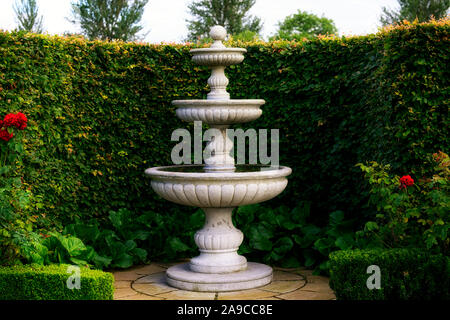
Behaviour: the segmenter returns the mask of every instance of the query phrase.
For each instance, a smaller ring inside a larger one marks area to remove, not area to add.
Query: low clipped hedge
[[[450,258],[443,255],[435,255],[419,249],[392,249],[386,250],[374,249],[372,250],[353,250],[337,251],[330,254],[330,287],[334,290],[338,300],[415,300],[450,299]],[[367,272],[367,268],[372,265],[380,267],[381,277],[381,288],[369,290],[366,283],[371,274]]]
[[[68,265],[35,266],[27,265],[28,266],[0,267],[0,300],[112,300],[114,289],[113,285],[114,281],[113,274],[81,267],[80,272],[81,278],[80,289],[69,289],[67,285],[67,281],[71,275],[68,271]]]

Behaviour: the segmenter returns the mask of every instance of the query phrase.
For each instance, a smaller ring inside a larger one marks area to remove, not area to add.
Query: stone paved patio
[[[335,295],[328,285],[329,281],[327,277],[312,275],[312,271],[301,268],[292,269],[274,268],[274,278],[271,284],[255,289],[232,292],[193,292],[181,290],[168,286],[165,282],[165,270],[174,264],[153,263],[149,265],[137,267],[123,271],[113,272],[115,280],[115,290],[114,299],[117,300],[335,300]]]

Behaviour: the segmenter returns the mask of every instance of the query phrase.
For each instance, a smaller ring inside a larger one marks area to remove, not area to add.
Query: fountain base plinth
[[[189,267],[192,271],[202,273],[209,273],[213,274],[222,273],[228,273],[246,270],[247,268],[247,260],[244,256],[238,255],[236,251],[220,253],[207,253],[203,252],[197,257],[191,259]]]
[[[246,270],[230,273],[217,273],[213,274],[209,273],[201,273],[195,272],[190,269],[189,263],[182,264],[174,266],[168,269],[166,273],[166,280],[169,285],[176,288],[189,291],[206,292],[218,292],[235,291],[251,289],[263,286],[268,284],[272,281],[273,273],[272,268],[263,264],[248,262]]]

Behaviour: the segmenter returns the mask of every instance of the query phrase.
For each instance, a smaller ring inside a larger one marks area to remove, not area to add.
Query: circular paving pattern
[[[196,292],[181,290],[172,287],[167,284],[165,273],[168,268],[176,264],[153,263],[149,265],[137,267],[123,271],[113,272],[115,280],[115,288],[114,299],[117,300],[335,300],[335,295],[328,285],[329,279],[325,277],[313,275],[311,270],[307,270],[302,268],[288,269],[274,267],[273,280],[270,284],[255,289],[226,292]]]

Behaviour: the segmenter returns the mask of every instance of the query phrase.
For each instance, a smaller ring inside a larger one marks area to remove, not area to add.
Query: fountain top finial
[[[220,49],[226,48],[225,47],[222,42],[226,38],[227,34],[227,32],[225,28],[221,26],[217,25],[215,26],[213,26],[210,30],[210,35],[214,42],[211,46],[211,48],[217,49],[221,48]]]
[[[226,36],[227,36],[227,32],[225,28],[221,26],[217,25],[215,26],[213,26],[210,30],[210,35],[212,39],[218,41],[216,40],[221,41],[225,40]]]

